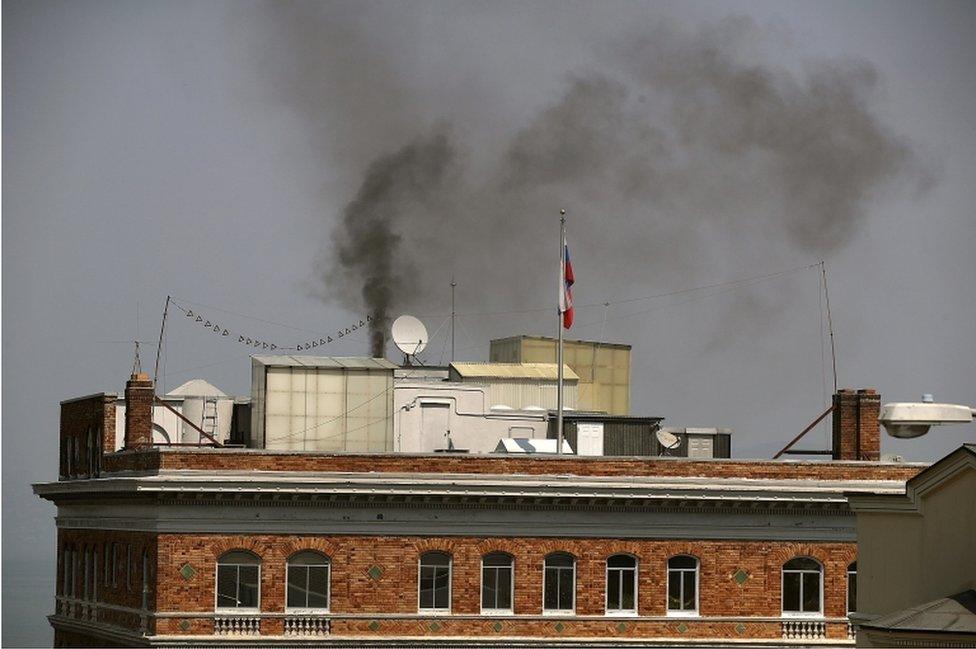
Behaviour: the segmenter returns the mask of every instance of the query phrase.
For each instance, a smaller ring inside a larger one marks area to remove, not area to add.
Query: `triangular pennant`
[[[208,320],[207,319],[204,326],[207,328],[209,328],[212,326],[210,321]]]
[[[239,335],[239,339],[238,341],[239,343],[243,343],[245,342],[245,338],[243,335]]]
[[[224,328],[221,335],[223,336],[227,336],[229,335],[229,331],[225,329]]]
[[[366,320],[367,322],[371,322],[372,321],[372,317],[371,315],[367,315]]]
[[[186,313],[186,317],[194,317],[194,314],[191,309],[188,309]]]
[[[263,349],[268,349],[269,346],[268,343],[263,343],[262,345]]]
[[[195,322],[199,322],[203,321],[203,319],[202,317],[198,315],[195,319]]]
[[[363,320],[360,320],[358,324],[359,327],[361,327],[365,326],[365,322],[364,324]]]
[[[326,341],[330,343],[334,341],[333,340],[331,337],[332,336],[328,336]]]
[[[275,344],[271,344],[270,347],[271,350],[273,351],[277,349],[277,348]]]
[[[352,325],[351,329],[353,330],[351,331],[356,331],[358,329],[357,325]]]
[[[252,340],[251,338],[247,338],[246,341],[248,345],[252,344]]]
[[[318,342],[314,341],[312,341],[311,346],[312,344],[312,348],[314,348],[318,346]]]
[[[319,340],[319,344],[321,345],[325,345],[326,343],[326,341],[325,340],[320,338]]]

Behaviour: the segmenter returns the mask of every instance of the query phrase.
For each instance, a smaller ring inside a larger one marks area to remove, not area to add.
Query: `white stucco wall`
[[[485,453],[493,451],[500,439],[508,437],[531,438],[545,438],[547,434],[546,412],[542,410],[528,410],[492,411],[487,386],[445,382],[398,382],[394,389],[394,430],[395,450],[405,452],[430,452],[447,447],[447,439],[441,429],[450,430],[450,437],[456,449],[466,449],[473,453]]]

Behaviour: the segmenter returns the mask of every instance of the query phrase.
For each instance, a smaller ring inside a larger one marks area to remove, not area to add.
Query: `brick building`
[[[126,386],[126,449],[115,451],[106,432],[115,430],[115,394],[100,394],[62,402],[60,480],[34,486],[35,493],[57,504],[58,589],[52,622],[57,646],[467,646],[708,644],[724,638],[743,646],[852,645],[847,613],[855,607],[856,555],[855,522],[844,494],[900,494],[922,465],[878,463],[877,396],[870,391],[845,392],[835,400],[836,460],[825,462],[668,458],[357,453],[318,453],[241,448],[153,447],[151,440],[152,385],[138,374]]]

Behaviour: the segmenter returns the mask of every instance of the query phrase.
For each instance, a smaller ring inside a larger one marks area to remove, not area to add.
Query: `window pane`
[[[683,592],[684,596],[682,607],[685,610],[695,610],[695,586],[696,576],[694,571],[685,571],[683,574],[684,588]]]
[[[241,607],[252,607],[256,608],[258,605],[258,576],[259,568],[255,565],[240,566],[240,586],[239,593]]]
[[[803,573],[803,612],[819,612],[820,608],[820,572],[814,573]]]
[[[800,611],[800,577],[799,573],[784,573],[783,578],[783,611]]]
[[[308,573],[308,601],[307,606],[311,608],[328,608],[328,592],[329,570],[328,566],[312,566],[307,569]]]
[[[668,568],[688,568],[692,569],[697,567],[697,561],[694,557],[688,556],[676,556],[669,559],[668,564]]]
[[[573,606],[573,569],[562,569],[561,571],[559,586],[559,608],[562,610],[570,610]]]
[[[548,610],[554,610],[558,608],[558,580],[559,570],[554,568],[546,568],[545,573],[545,581],[544,608]]]
[[[446,609],[450,608],[449,595],[450,574],[448,568],[442,567],[435,568],[434,599],[435,608]]]
[[[857,600],[856,595],[857,577],[856,572],[848,572],[848,612],[856,612],[856,606]]]
[[[621,608],[620,585],[622,574],[620,570],[612,569],[608,570],[607,587],[607,610],[618,610]]]
[[[483,570],[482,595],[482,608],[489,609],[496,608],[497,576],[497,569],[485,567]]]
[[[784,565],[784,569],[789,570],[820,570],[820,564],[816,561],[810,558],[804,557],[799,557],[790,560]]]
[[[486,566],[510,566],[512,562],[511,556],[503,553],[492,553],[485,556],[482,563]]]
[[[421,566],[420,575],[420,609],[426,609],[433,608],[434,604],[434,576],[432,567]]]
[[[636,610],[635,601],[635,570],[626,570],[621,572],[623,596],[622,597],[622,605],[619,607],[623,610],[632,611]]]
[[[668,575],[668,610],[680,610],[681,606],[681,573],[678,571],[669,570]]]
[[[564,553],[555,553],[547,557],[544,564],[548,567],[573,567],[573,557]]]
[[[287,571],[288,575],[287,590],[287,607],[302,608],[307,607],[307,601],[306,597],[307,587],[308,569],[303,566],[295,566],[289,565]]]
[[[512,610],[512,567],[500,568],[497,571],[497,608],[508,610]]]
[[[609,567],[636,567],[636,559],[628,555],[616,555],[609,558],[607,562]]]
[[[217,579],[217,607],[235,607],[238,605],[237,600],[237,566],[218,566]]]

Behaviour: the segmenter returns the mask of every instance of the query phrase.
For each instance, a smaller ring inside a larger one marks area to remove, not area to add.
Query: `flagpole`
[[[563,299],[560,299],[557,309],[558,314],[557,323],[558,338],[557,349],[557,454],[562,455],[563,439],[563,384],[564,380],[563,365]],[[560,241],[559,288],[561,297],[565,292],[565,212],[563,208],[560,212]]]

